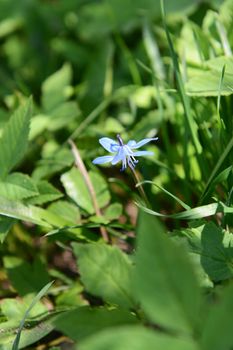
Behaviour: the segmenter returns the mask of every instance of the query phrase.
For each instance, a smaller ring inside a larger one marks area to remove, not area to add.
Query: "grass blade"
[[[22,329],[23,329],[25,322],[30,312],[35,305],[47,292],[53,283],[53,281],[43,287],[40,292],[36,295],[29,307],[26,311],[22,320],[21,320],[19,328],[15,339],[12,348],[12,350],[19,350],[19,343]]]

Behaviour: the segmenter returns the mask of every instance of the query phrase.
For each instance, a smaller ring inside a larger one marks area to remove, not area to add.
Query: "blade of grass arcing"
[[[77,147],[76,146],[72,140],[68,140],[75,160],[75,163],[77,167],[80,171],[83,177],[91,197],[94,209],[97,216],[101,218],[102,216],[100,209],[98,205],[95,191],[92,183],[86,168],[83,162]],[[101,234],[104,240],[108,243],[109,239],[107,232],[105,228],[101,226],[100,229]]]
[[[162,214],[158,212],[152,210],[144,206],[140,203],[136,202],[136,205],[141,209],[149,214],[156,216],[170,218],[174,219],[189,220],[201,219],[202,218],[214,215],[221,212],[222,213],[233,213],[233,208],[228,207],[226,206],[222,203],[213,203],[206,205],[198,207],[193,208],[189,210],[184,211],[174,214]]]
[[[147,54],[150,60],[151,67],[155,77],[158,79],[163,81],[165,78],[165,71],[157,43],[152,34],[151,29],[148,23],[149,22],[145,22],[143,26],[143,40]]]
[[[229,175],[232,171],[233,170],[233,166],[229,166],[229,167],[225,169],[216,176],[212,181],[208,187],[208,188],[205,193],[203,193],[201,198],[200,200],[200,204],[202,204],[206,198],[208,198],[213,190],[214,190],[214,188],[218,183],[222,184],[225,180],[226,181]]]
[[[202,147],[199,141],[196,123],[193,117],[191,110],[190,102],[189,98],[186,94],[181,74],[177,57],[173,44],[165,19],[164,1],[161,0],[161,10],[163,23],[166,34],[173,64],[174,70],[175,75],[177,83],[177,89],[181,99],[183,106],[185,119],[187,124],[188,130],[190,134],[192,142],[194,146],[198,163],[203,175],[206,177],[206,165],[201,155],[202,151]]]
[[[119,46],[120,50],[121,49],[124,56],[128,65],[132,78],[134,84],[137,85],[141,86],[142,84],[141,77],[133,56],[131,52],[124,41],[121,35],[117,33],[115,33],[115,37],[116,41]]]
[[[65,145],[69,140],[70,139],[75,139],[79,134],[85,130],[87,126],[99,116],[99,114],[103,112],[108,106],[112,101],[113,98],[111,97],[104,99],[88,116],[84,119],[69,137],[64,143]]]
[[[19,328],[12,347],[12,350],[17,350],[19,349],[19,345],[21,333],[23,329],[25,322],[28,317],[30,312],[32,309],[36,304],[47,292],[53,283],[53,281],[43,287],[40,291],[34,298],[32,301],[32,302],[26,311],[22,320],[21,320]]]
[[[192,208],[189,206],[177,197],[161,186],[157,185],[156,183],[152,181],[146,180],[147,181],[143,181],[139,183],[137,183],[136,187],[140,186],[144,184],[150,184],[158,188],[168,195],[169,196],[171,197],[181,205],[184,209],[189,210]]]
[[[207,192],[211,184],[215,177],[222,165],[229,153],[233,147],[233,135],[226,147],[224,151],[219,159],[210,176],[207,182],[201,197],[201,202],[206,195],[206,191]]]
[[[156,91],[156,101],[158,106],[158,110],[162,121],[164,121],[161,127],[161,131],[164,144],[166,149],[167,159],[169,164],[173,164],[172,154],[171,149],[172,146],[168,136],[167,123],[164,117],[164,110],[163,103],[160,92],[160,88],[159,83],[162,83],[165,79],[165,71],[164,66],[162,61],[157,43],[152,34],[149,24],[146,21],[143,27],[143,40],[146,52],[149,58],[152,71],[152,76],[151,76],[154,87]],[[167,93],[164,91],[165,95]]]
[[[203,52],[199,43],[198,36],[196,31],[194,27],[193,29],[193,33],[194,41],[196,45],[197,50],[201,61],[203,63],[205,62],[205,58]]]
[[[221,93],[223,84],[223,80],[224,78],[226,65],[224,64],[221,72],[221,76],[220,78],[218,91],[217,104],[217,114],[219,118],[219,125],[221,126],[222,122],[221,124],[220,113],[220,109]]]
[[[217,18],[217,15],[215,19],[215,24],[221,41],[223,50],[226,57],[232,57],[232,53],[231,46],[228,40],[226,30],[224,26]]]

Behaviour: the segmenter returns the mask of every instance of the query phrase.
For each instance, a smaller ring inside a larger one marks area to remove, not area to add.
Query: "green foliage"
[[[61,180],[69,197],[74,200],[76,204],[90,214],[94,214],[94,209],[91,197],[84,178],[79,170],[74,168],[68,172],[62,175]],[[99,207],[101,208],[108,204],[110,199],[110,195],[106,183],[103,178],[98,174],[91,171],[89,175],[93,184],[96,195],[96,197]]]
[[[142,350],[146,349],[183,350],[231,349],[233,345],[232,331],[233,227],[233,126],[232,111],[233,97],[232,20],[233,6],[231,0],[190,1],[128,0],[70,1],[9,0],[0,2],[1,69],[0,74],[0,292],[0,350],[37,349],[59,350],[71,347],[83,350]],[[124,142],[158,136],[158,142],[144,145],[143,149],[154,153],[150,157],[140,158],[133,174],[130,168],[121,173],[118,165],[95,166],[91,160],[106,153],[97,141],[103,136],[115,139],[118,132]]]
[[[105,350],[109,349],[118,350],[126,350],[135,349],[135,350],[159,348],[163,349],[176,350],[198,350],[198,347],[191,341],[186,339],[182,339],[171,337],[171,336],[153,332],[152,330],[146,329],[142,327],[125,327],[123,328],[116,328],[114,332],[110,330],[106,330],[98,334],[91,337],[87,341],[82,343],[80,347],[81,350]]]
[[[32,102],[30,98],[26,104],[19,107],[12,116],[7,124],[3,130],[2,136],[0,140],[0,178],[4,179],[9,172],[21,159],[25,152],[27,148],[29,131],[30,125],[30,121],[32,114]]]
[[[81,307],[67,312],[62,314],[56,318],[54,322],[56,326],[56,328],[63,332],[75,341],[79,341],[103,330],[107,328],[112,329],[115,327],[127,325],[134,324],[138,323],[137,318],[128,312],[122,309],[109,310],[105,308],[99,308]]]
[[[231,348],[233,344],[233,338],[231,330],[232,320],[232,293],[233,289],[231,284],[222,292],[221,298],[212,308],[209,312],[203,327],[203,334],[201,340],[201,345],[204,350],[211,349],[217,349],[221,348],[226,350]]]
[[[12,173],[7,176],[4,181],[0,181],[0,195],[11,200],[19,200],[37,195],[38,194],[38,189],[30,178],[30,177],[24,174],[18,173]]]
[[[181,248],[165,237],[163,230],[158,222],[152,217],[142,213],[139,218],[138,232],[139,236],[138,245],[138,250],[136,256],[136,275],[134,288],[138,296],[141,305],[150,320],[168,329],[175,331],[194,334],[198,321],[200,309],[200,292],[197,281],[190,263]],[[176,315],[176,322],[174,322],[174,315]]]
[[[98,296],[105,300],[123,307],[132,308],[134,307],[134,302],[132,294],[132,276],[133,266],[127,255],[122,252],[116,247],[107,246],[102,244],[73,244],[74,252],[78,259],[78,263],[82,281],[88,292]]]
[[[40,260],[35,260],[32,265],[20,259],[15,257],[4,257],[4,265],[6,269],[9,279],[14,287],[18,292],[22,296],[26,295],[30,293],[35,293],[39,291],[44,285],[48,283],[50,279],[47,271],[44,265]]]
[[[178,231],[178,234],[186,237],[189,245],[192,252],[199,255],[201,260],[201,264],[206,272],[213,281],[220,281],[231,278],[233,275],[232,263],[233,259],[233,238],[232,233],[221,229],[213,223],[207,223],[200,226],[182,230],[183,231]]]

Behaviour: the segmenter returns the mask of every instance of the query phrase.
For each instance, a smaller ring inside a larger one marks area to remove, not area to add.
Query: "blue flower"
[[[122,171],[126,169],[127,165],[133,170],[138,160],[135,159],[135,157],[153,155],[153,152],[147,151],[133,151],[139,148],[148,143],[154,140],[156,140],[159,138],[147,138],[137,142],[135,140],[131,140],[125,145],[119,134],[117,136],[118,142],[109,138],[105,137],[100,139],[99,142],[107,151],[111,153],[111,155],[104,156],[95,158],[92,162],[94,164],[101,164],[110,163],[114,165],[121,161],[122,163]]]

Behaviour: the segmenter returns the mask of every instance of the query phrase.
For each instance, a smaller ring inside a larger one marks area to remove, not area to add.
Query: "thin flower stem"
[[[141,182],[141,178],[140,180],[139,176],[134,169],[135,168],[130,168],[132,172],[135,182],[136,186],[138,189],[145,203],[148,208],[151,208],[151,206],[147,196],[142,186],[142,184],[138,184]]]
[[[87,187],[90,194],[95,211],[95,212],[98,217],[102,217],[101,211],[98,205],[95,190],[92,183],[86,168],[83,162],[77,147],[76,146],[72,140],[71,139],[67,142],[69,142],[75,161],[76,166],[77,166],[82,174]],[[100,228],[101,235],[106,242],[109,242],[109,238],[106,230],[102,225]]]

